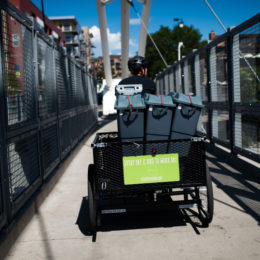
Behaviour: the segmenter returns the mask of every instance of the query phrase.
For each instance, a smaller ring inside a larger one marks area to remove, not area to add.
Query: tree
[[[197,49],[201,47],[207,43],[206,41],[201,41],[202,36],[199,31],[192,26],[185,26],[185,25],[181,28],[177,25],[171,30],[169,27],[161,26],[159,30],[151,35],[160,50],[162,54],[168,65],[170,65],[177,61],[178,53],[177,54],[178,43],[183,41],[184,46],[181,50],[182,56],[185,56],[191,53],[193,49]],[[165,66],[162,60],[149,37],[147,38],[146,57],[149,63],[149,67],[148,76],[154,78],[157,73],[163,70]]]

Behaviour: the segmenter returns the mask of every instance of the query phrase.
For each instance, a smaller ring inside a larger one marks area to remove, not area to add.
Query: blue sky
[[[223,30],[203,0],[152,0],[148,29],[150,33],[158,31],[161,25],[172,27],[177,24],[172,20],[176,17],[183,19],[185,25],[192,25],[201,32],[203,40],[207,40],[209,33],[213,30],[218,35],[224,33]],[[44,5],[46,16],[60,16],[71,15],[75,16],[81,26],[88,26],[92,31],[94,35],[93,44],[97,47],[93,50],[96,56],[102,56],[100,41],[98,19],[97,15],[96,0],[44,0]],[[208,1],[223,23],[227,27],[236,26],[260,12],[260,0],[208,0]],[[109,32],[110,54],[121,54],[120,43],[120,36],[121,38],[120,27],[121,22],[120,13],[120,6],[121,0],[115,0],[106,6],[107,24]],[[139,36],[140,28],[140,24],[130,24],[130,56],[134,55],[138,49]],[[137,17],[134,11],[130,7],[130,21],[134,22]],[[134,0],[134,3],[140,15],[142,11],[142,5],[138,2]],[[40,7],[40,0],[32,0],[36,5]]]

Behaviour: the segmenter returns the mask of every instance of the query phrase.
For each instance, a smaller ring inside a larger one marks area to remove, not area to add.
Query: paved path
[[[209,167],[212,172],[215,204],[215,214],[212,224],[207,228],[203,228],[196,216],[187,211],[183,212],[152,214],[142,214],[127,216],[109,216],[102,223],[102,231],[97,233],[97,242],[93,244],[91,236],[83,235],[86,231],[82,227],[81,231],[76,223],[82,203],[82,198],[87,195],[87,167],[93,161],[91,145],[94,135],[90,139],[84,140],[58,171],[64,172],[56,186],[38,209],[37,213],[26,227],[13,246],[6,259],[10,260],[47,259],[77,260],[86,259],[134,259],[215,259],[260,259],[260,196],[259,192],[260,186],[255,180],[249,177],[250,173],[240,173],[209,154],[208,159]],[[116,120],[101,128],[100,132],[116,130]],[[78,222],[84,222],[85,218],[81,216]]]

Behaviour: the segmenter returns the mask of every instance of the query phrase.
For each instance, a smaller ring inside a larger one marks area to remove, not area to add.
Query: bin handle
[[[128,95],[128,99],[130,112],[130,116],[131,116],[133,111],[132,110],[132,106],[130,98],[130,95]]]
[[[136,111],[131,111],[133,112],[125,112],[123,116],[122,117],[123,122],[127,125],[129,125],[135,120],[138,115]]]
[[[167,112],[167,108],[153,107],[153,109],[152,113],[153,117],[158,118],[160,118],[164,116]]]
[[[192,117],[195,112],[196,112],[196,108],[194,107],[192,107],[182,106],[181,112],[184,117],[188,117],[188,118]]]

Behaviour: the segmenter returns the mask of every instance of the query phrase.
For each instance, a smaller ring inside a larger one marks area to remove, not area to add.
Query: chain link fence
[[[161,94],[168,94],[173,91],[200,96],[205,106],[202,111],[197,130],[202,133],[206,134],[212,143],[221,145],[228,149],[232,155],[240,154],[255,161],[260,162],[260,14],[258,14],[247,21],[223,34],[200,49],[195,51],[180,61],[174,64],[157,75],[157,92]]]
[[[34,22],[19,11],[8,2],[0,2],[0,89],[1,93],[0,97],[1,107],[0,128],[1,132],[0,141],[1,154],[0,167],[0,229],[10,224],[15,215],[23,206],[32,194],[42,185],[44,181],[55,169],[66,156],[91,129],[97,122],[97,112],[96,81],[86,70],[84,66],[66,55],[66,51],[34,24]]]

